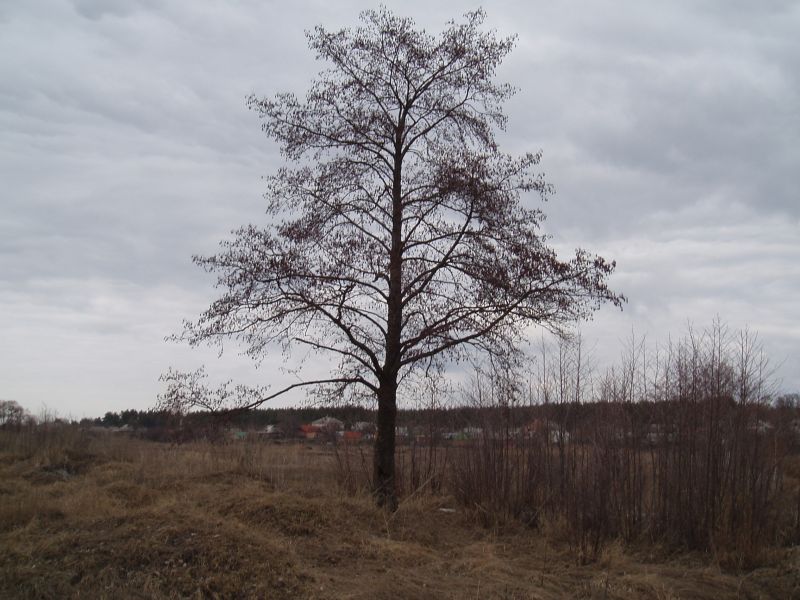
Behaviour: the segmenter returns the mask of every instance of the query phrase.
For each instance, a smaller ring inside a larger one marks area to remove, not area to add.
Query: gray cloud
[[[246,1],[205,5],[185,0],[94,1],[35,1],[0,4],[0,314],[0,395],[16,398],[34,411],[41,403],[74,416],[152,404],[159,373],[171,364],[187,368],[204,362],[221,377],[257,382],[283,380],[280,357],[255,369],[232,352],[215,365],[215,351],[195,351],[162,342],[186,318],[194,317],[213,296],[212,281],[189,263],[191,253],[210,253],[231,228],[264,218],[261,179],[281,162],[243,102],[248,93],[268,94],[286,89],[302,92],[319,67],[305,46],[303,31],[321,23],[332,28],[355,25],[359,3],[300,2],[291,5]],[[547,226],[560,250],[582,245],[619,261],[614,284],[631,298],[625,312],[602,311],[586,329],[610,356],[632,328],[653,338],[679,333],[688,319],[702,326],[717,315],[734,325],[760,330],[788,388],[800,389],[800,338],[794,305],[800,289],[800,178],[800,8],[794,2],[562,3],[526,3],[509,0],[488,5],[489,24],[505,34],[518,33],[518,46],[498,74],[521,89],[508,105],[509,129],[501,138],[508,151],[545,150],[543,168],[559,192],[547,207]],[[415,2],[389,5],[433,30],[464,11],[463,6]]]
[[[150,8],[154,8],[162,4],[154,0],[73,0],[73,4],[76,11],[82,16],[91,20],[97,20],[106,17],[127,17],[136,12]]]

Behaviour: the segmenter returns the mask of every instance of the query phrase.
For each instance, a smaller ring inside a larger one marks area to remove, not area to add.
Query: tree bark
[[[397,509],[398,504],[395,487],[395,434],[397,407],[397,386],[401,355],[402,311],[402,272],[403,268],[402,229],[403,206],[402,201],[402,174],[403,158],[402,145],[405,115],[401,113],[395,132],[394,157],[392,191],[392,219],[391,246],[389,258],[389,286],[387,302],[387,327],[385,341],[385,360],[379,382],[378,403],[378,429],[374,453],[374,491],[378,505],[393,511]]]
[[[397,409],[396,402],[397,383],[395,377],[394,381],[381,382],[378,395],[377,433],[374,449],[374,466],[373,491],[377,505],[392,511],[396,511],[398,504],[395,485],[395,434]]]

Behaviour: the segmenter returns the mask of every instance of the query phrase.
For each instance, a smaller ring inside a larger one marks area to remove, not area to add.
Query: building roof
[[[342,428],[344,424],[338,419],[329,416],[325,416],[312,422],[312,425],[323,428]]]

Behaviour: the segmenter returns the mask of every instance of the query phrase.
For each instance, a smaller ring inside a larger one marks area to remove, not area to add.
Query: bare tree
[[[17,427],[21,425],[27,420],[31,418],[27,411],[17,402],[13,400],[4,400],[0,399],[0,427]]]
[[[216,255],[195,258],[195,262],[216,275],[223,294],[193,323],[187,323],[182,337],[194,344],[232,338],[244,343],[253,357],[263,356],[270,344],[279,343],[286,352],[298,344],[340,360],[331,378],[299,382],[287,388],[241,402],[249,408],[296,387],[312,385],[336,395],[365,393],[377,399],[378,419],[374,458],[374,489],[379,505],[394,506],[395,419],[399,384],[412,373],[441,368],[473,351],[489,354],[499,363],[512,361],[524,336],[523,326],[534,323],[556,331],[589,314],[605,300],[620,306],[623,298],[605,285],[615,265],[579,249],[569,262],[560,261],[540,230],[543,212],[522,206],[521,196],[532,191],[545,199],[552,189],[535,170],[541,153],[516,158],[500,152],[494,134],[506,124],[501,104],[514,93],[512,86],[494,83],[495,70],[514,45],[513,39],[482,31],[483,11],[467,13],[462,23],[450,22],[438,37],[416,28],[414,22],[383,9],[362,12],[359,28],[331,32],[319,27],[308,33],[309,46],[327,66],[312,83],[304,100],[290,93],[247,101],[263,120],[263,130],[278,143],[288,164],[269,179],[267,201],[274,223],[263,228],[248,226],[237,230]]]

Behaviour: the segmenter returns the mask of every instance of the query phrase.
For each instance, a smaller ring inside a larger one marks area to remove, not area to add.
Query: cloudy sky
[[[218,360],[216,350],[193,350],[164,340],[215,297],[211,279],[190,263],[191,254],[210,254],[233,227],[263,220],[262,179],[281,163],[276,149],[261,132],[257,117],[245,109],[245,96],[289,90],[301,93],[319,68],[306,46],[303,31],[321,23],[330,28],[353,25],[365,3],[162,0],[7,0],[0,3],[0,398],[14,399],[35,413],[44,407],[73,418],[102,415],[106,410],[151,407],[160,388],[157,376],[168,367],[192,368],[204,363],[214,378],[266,383],[285,380],[277,357],[256,369],[232,347]],[[618,261],[613,287],[630,297],[623,313],[605,307],[583,331],[603,360],[616,355],[632,331],[656,341],[683,333],[688,321],[702,328],[717,315],[733,327],[757,330],[786,390],[800,390],[800,39],[800,3],[769,1],[627,2],[487,2],[488,25],[502,34],[519,34],[518,44],[498,75],[521,90],[507,106],[510,126],[501,143],[510,152],[544,149],[543,169],[558,191],[546,208],[548,229],[560,250],[582,246]],[[386,3],[431,31],[477,4],[414,1]]]

